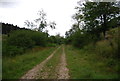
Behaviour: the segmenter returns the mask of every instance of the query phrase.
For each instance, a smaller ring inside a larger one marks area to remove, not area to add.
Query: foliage
[[[36,24],[37,22],[39,26],[38,31],[43,32],[44,29],[48,27],[46,26],[48,26],[53,29],[55,29],[56,23],[54,21],[49,23],[49,25],[46,18],[46,14],[43,10],[39,10],[41,11],[38,11],[38,16],[40,16],[36,19],[35,20]],[[29,22],[28,24],[30,24]],[[47,29],[47,31],[48,31],[48,30]]]
[[[50,36],[48,39],[49,44],[50,43],[54,43],[59,45],[64,43],[64,38],[62,37],[58,34],[59,35],[54,36]]]
[[[107,35],[107,39],[105,41],[104,39],[96,42],[94,45],[94,43],[90,43],[87,45],[85,45],[83,49],[86,51],[88,51],[92,53],[94,53],[95,51],[96,54],[101,56],[105,58],[110,58],[115,59],[120,57],[119,50],[119,46],[118,48],[119,44],[119,40],[120,42],[119,35],[119,31],[118,33],[119,28],[115,28],[113,29],[112,29],[108,31],[107,32],[106,37]]]
[[[104,35],[105,36],[107,30],[108,30],[113,27],[114,27],[118,26],[116,25],[119,24],[120,10],[118,6],[116,6],[116,3],[118,2],[103,2],[105,3],[101,2],[87,2],[85,3],[84,3],[82,8],[78,7],[77,9],[79,13],[78,15],[77,13],[77,18],[78,18],[84,21],[85,25],[84,27],[83,25],[83,28],[84,30],[94,34],[97,35],[101,33],[101,31]],[[84,17],[81,18],[81,12],[84,16]]]
[[[75,47],[81,48],[89,43],[90,42],[94,40],[91,40],[91,35],[87,34],[88,33],[84,34],[83,35],[80,31],[76,31],[78,32],[75,32],[72,38],[72,42]],[[87,41],[86,39],[87,36]]]
[[[23,54],[25,50],[24,49],[19,47],[19,48],[16,46],[8,46],[3,44],[2,48],[3,50],[2,51],[2,55],[5,56],[14,56],[19,54]]]
[[[26,30],[21,31],[17,30],[19,31],[15,31],[10,34],[10,36],[7,41],[9,46],[10,45],[11,45],[24,48],[26,49],[27,48],[32,48],[34,46],[34,42],[31,38],[31,36],[30,31],[24,31]]]
[[[46,46],[47,44],[47,40],[48,38],[46,33],[40,32],[31,32],[30,36],[33,41],[34,41],[35,45],[42,46]]]
[[[11,56],[12,55],[13,56],[17,54],[23,54],[21,53],[25,52],[25,50],[33,48],[35,46],[46,46],[47,44],[47,42],[48,38],[46,33],[33,31],[27,30],[16,30],[18,31],[14,31],[10,33],[10,37],[9,37],[5,40],[3,40],[3,55],[7,56]]]
[[[120,10],[118,6],[116,4],[119,2],[103,2],[105,3],[99,2],[87,2],[83,3],[82,7],[80,2],[80,5],[79,2],[81,1],[78,2],[79,6],[75,8],[77,9],[77,11],[73,16],[72,18],[75,20],[75,23],[74,23],[69,31],[67,31],[65,35],[66,35],[65,43],[68,44],[72,44],[76,47],[82,48],[83,47],[88,44],[93,43],[94,46],[97,41],[103,40],[108,38],[107,35],[109,34],[107,34],[108,32],[107,31],[111,30],[113,28],[117,27],[119,24]],[[115,36],[111,36],[113,37],[113,41],[111,37],[109,41],[108,41],[110,45],[113,44],[111,45],[109,50],[111,49],[115,49],[113,50],[117,51],[117,42],[120,43],[116,40],[119,38],[117,34],[113,35]],[[102,33],[104,37],[103,38],[105,39],[102,39]],[[103,45],[102,44],[102,42],[100,46],[99,44],[98,47]],[[106,52],[107,50],[107,45],[105,45],[106,47]],[[101,47],[99,48],[103,49]]]

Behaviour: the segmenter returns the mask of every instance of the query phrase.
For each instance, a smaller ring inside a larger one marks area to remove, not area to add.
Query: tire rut
[[[66,58],[64,49],[64,45],[62,51],[63,49],[63,53],[61,55],[60,62],[56,68],[57,75],[57,79],[69,79],[70,78],[69,73],[69,69],[65,66],[67,66]]]

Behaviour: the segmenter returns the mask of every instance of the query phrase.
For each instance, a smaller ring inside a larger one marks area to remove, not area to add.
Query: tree
[[[50,22],[49,25],[52,29],[55,29],[56,24],[53,20],[53,22]]]
[[[27,20],[24,22],[26,26],[32,29],[32,28],[36,26],[33,22],[31,22],[28,20]]]
[[[43,29],[47,26],[47,22],[45,16],[46,18],[46,13],[42,10],[40,11],[38,11],[39,18],[35,19],[35,22],[39,24],[39,29],[37,30],[42,31],[43,31]]]
[[[51,29],[55,29],[56,24],[55,21],[51,22],[47,22],[46,15],[46,13],[42,10],[40,10],[40,12],[39,10],[37,14],[39,17],[33,21],[35,21],[35,23],[31,22],[28,20],[27,20],[24,22],[26,26],[30,28],[31,30],[33,27],[37,27],[35,28],[34,29],[34,30],[42,32],[45,31],[43,32],[48,32],[47,28],[50,27]]]
[[[84,25],[83,29],[91,33],[98,35],[102,32],[105,38],[106,32],[108,30],[113,26],[112,24],[110,26],[110,23],[116,23],[114,24],[114,26],[117,26],[115,24],[117,24],[118,24],[120,16],[119,13],[120,15],[120,8],[114,4],[116,4],[116,2],[87,2],[83,4],[85,6],[81,8],[80,7],[76,9],[78,9],[78,11],[82,12],[83,16],[84,14],[84,19],[85,27]],[[76,16],[79,17],[80,20],[82,18],[78,16],[82,15],[80,14],[79,14]]]
[[[55,29],[56,23],[54,21],[49,23],[49,25],[46,18],[46,13],[42,10],[40,11],[38,11],[39,18],[35,19],[35,22],[39,24],[39,29],[38,30],[42,32],[43,30],[44,29],[48,26],[50,26],[50,28]]]

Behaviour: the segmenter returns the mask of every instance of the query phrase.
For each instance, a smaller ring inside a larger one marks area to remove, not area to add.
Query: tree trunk
[[[104,19],[103,26],[103,31],[104,39],[106,36],[107,25],[106,22],[107,22],[106,19],[106,14],[103,14],[103,21]]]

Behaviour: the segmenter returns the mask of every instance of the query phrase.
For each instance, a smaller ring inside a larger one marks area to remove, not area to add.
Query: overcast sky
[[[71,16],[75,13],[75,6],[77,6],[77,2],[80,0],[0,0],[0,21],[4,22],[9,23],[20,26],[21,27],[25,27],[24,22],[26,20],[28,20],[32,21],[38,17],[37,12],[42,9],[43,9],[45,13],[46,11],[47,16],[48,17],[46,17],[48,21],[55,21],[57,25],[56,24],[56,29],[54,30],[49,30],[49,34],[54,35],[58,33],[61,33],[59,34],[64,35],[66,31],[70,29],[72,25],[73,20],[72,20]]]

